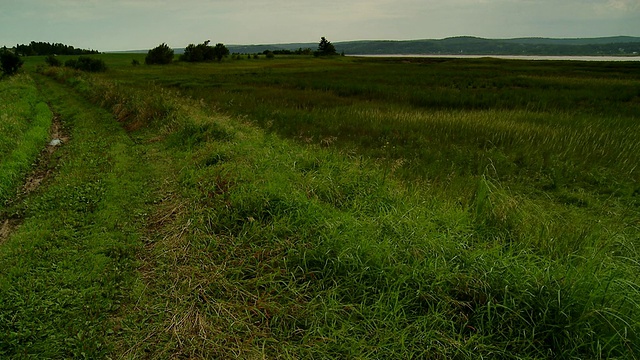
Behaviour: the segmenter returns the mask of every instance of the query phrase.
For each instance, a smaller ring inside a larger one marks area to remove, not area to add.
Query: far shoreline
[[[353,54],[348,54],[345,56],[354,57],[364,57],[387,58],[439,58],[462,59],[470,59],[491,58],[509,60],[520,60],[543,61],[603,61],[601,62],[617,61],[622,62],[627,61],[631,62],[636,61],[640,61],[640,56],[578,56],[580,55],[573,56],[569,55],[565,56],[541,55],[461,55],[444,54],[440,55],[432,54]]]

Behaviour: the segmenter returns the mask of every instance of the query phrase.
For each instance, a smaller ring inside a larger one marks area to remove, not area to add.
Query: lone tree
[[[4,74],[9,76],[15,74],[23,64],[23,60],[16,54],[10,51],[5,47],[0,51],[0,68]]]
[[[153,49],[149,50],[149,51],[145,59],[145,64],[149,65],[154,64],[168,64],[173,61],[174,53],[173,49],[169,48],[167,44],[163,43],[162,44]]]
[[[321,37],[321,41],[320,41],[318,46],[318,50],[314,52],[314,56],[318,57],[319,56],[332,56],[337,55],[337,52],[333,44],[324,37]]]

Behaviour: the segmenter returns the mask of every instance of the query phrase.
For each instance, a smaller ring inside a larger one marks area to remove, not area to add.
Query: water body
[[[563,61],[617,61],[621,62],[626,61],[640,61],[640,56],[549,56],[509,55],[423,55],[401,54],[390,54],[388,55],[349,55],[347,56],[361,57],[412,58],[442,58],[465,59],[492,58],[500,59],[546,61],[544,60]]]

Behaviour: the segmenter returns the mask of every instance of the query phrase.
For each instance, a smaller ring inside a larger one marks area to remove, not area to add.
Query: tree
[[[337,52],[333,44],[324,37],[321,37],[321,40],[318,46],[318,50],[314,52],[314,56],[318,57],[319,56],[330,56],[337,55]]]
[[[184,53],[180,58],[181,61],[195,62],[212,61],[215,59],[214,48],[209,46],[210,40],[208,40],[199,45],[190,44],[185,48]]]
[[[194,62],[200,62],[204,61],[204,54],[200,45],[189,44],[185,49],[183,54],[179,57],[181,61]]]
[[[5,47],[0,52],[0,68],[4,74],[8,75],[12,75],[16,73],[23,64],[23,60],[16,54],[10,51]]]
[[[213,49],[213,54],[215,58],[219,61],[221,61],[223,57],[224,57],[228,56],[230,52],[229,51],[227,47],[223,44],[221,43],[217,43]]]
[[[184,53],[180,58],[181,61],[197,62],[219,60],[217,61],[221,61],[223,57],[228,56],[230,52],[223,44],[219,43],[214,47],[209,46],[210,41],[208,40],[203,43],[198,45],[190,44],[186,47]]]
[[[154,64],[168,64],[172,62],[174,57],[174,53],[173,49],[169,48],[167,44],[163,43],[162,44],[153,49],[149,50],[149,51],[145,59],[145,64],[149,65]]]

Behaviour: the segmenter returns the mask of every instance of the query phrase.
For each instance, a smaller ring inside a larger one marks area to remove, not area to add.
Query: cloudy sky
[[[0,0],[0,46],[35,41],[58,42],[79,47],[103,51],[137,49],[147,49],[164,42],[173,47],[182,47],[209,39],[227,44],[254,44],[300,42],[317,42],[322,35],[334,42],[349,40],[372,39],[432,39],[464,35],[494,38],[505,38],[530,36],[553,37],[594,37],[619,35],[640,36],[640,0],[35,0],[34,0]]]

